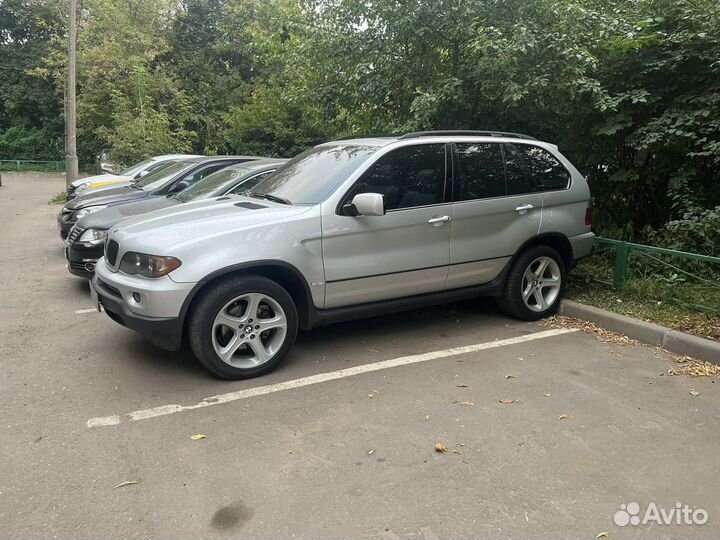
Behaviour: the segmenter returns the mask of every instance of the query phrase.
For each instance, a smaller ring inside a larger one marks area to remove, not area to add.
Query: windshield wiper
[[[292,202],[287,199],[269,194],[265,193],[249,192],[248,195],[254,197],[265,199],[274,202],[287,205],[292,205]]]

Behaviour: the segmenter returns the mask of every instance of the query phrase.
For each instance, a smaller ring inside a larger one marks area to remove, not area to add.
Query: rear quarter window
[[[534,190],[538,192],[560,190],[566,189],[569,185],[571,176],[568,170],[548,151],[537,146],[521,144],[515,144],[514,146],[524,162],[530,181],[530,185],[534,186]]]

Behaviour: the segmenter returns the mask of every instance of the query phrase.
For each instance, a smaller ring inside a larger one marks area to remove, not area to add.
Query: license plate
[[[91,301],[92,306],[99,312],[101,312],[101,307],[100,298],[91,283],[90,289]]]

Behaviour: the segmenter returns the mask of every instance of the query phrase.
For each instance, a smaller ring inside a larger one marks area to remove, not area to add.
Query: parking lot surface
[[[164,352],[91,309],[87,283],[67,273],[54,218],[60,207],[46,204],[64,185],[59,175],[3,173],[0,207],[4,219],[0,263],[0,411],[1,425],[0,538],[348,538],[381,539],[500,538],[615,538],[717,538],[720,531],[720,398],[716,381],[666,375],[673,360],[650,347],[619,345],[580,331],[563,332],[502,317],[490,300],[478,300],[335,325],[300,334],[296,348],[278,370],[263,378],[229,383],[209,376],[189,354]],[[625,503],[672,508],[677,502],[707,511],[707,524],[615,525],[613,518]]]

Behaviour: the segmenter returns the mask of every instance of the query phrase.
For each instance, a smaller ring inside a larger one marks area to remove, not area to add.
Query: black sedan
[[[263,158],[248,156],[215,156],[183,159],[175,162],[150,173],[131,185],[104,190],[96,194],[91,193],[75,198],[64,206],[57,218],[57,222],[61,238],[65,241],[70,230],[77,220],[85,216],[109,207],[154,197],[163,197],[167,195],[180,192],[203,178],[228,166],[238,163],[257,160]]]
[[[65,250],[69,271],[76,276],[87,278],[92,277],[97,259],[103,255],[104,243],[109,229],[126,218],[159,209],[182,204],[190,201],[243,193],[253,187],[262,179],[273,172],[287,160],[275,159],[260,159],[230,166],[208,176],[182,191],[161,197],[153,197],[125,204],[112,206],[81,218],[73,227],[65,243]]]

